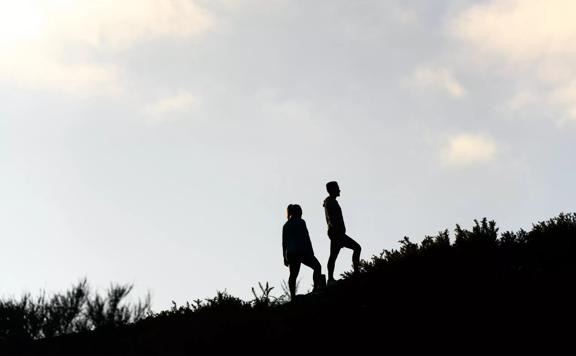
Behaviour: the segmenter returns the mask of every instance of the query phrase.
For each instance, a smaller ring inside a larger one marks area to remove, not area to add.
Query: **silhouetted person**
[[[325,184],[329,195],[324,201],[323,207],[324,206],[328,229],[328,235],[331,241],[330,250],[330,254],[328,262],[328,284],[335,282],[333,275],[336,261],[341,248],[345,247],[353,250],[352,260],[353,264],[354,272],[358,272],[361,249],[360,245],[346,234],[346,230],[340,206],[336,198],[340,195],[340,189],[337,182],[332,181]]]
[[[288,282],[291,298],[294,298],[296,294],[296,282],[299,272],[301,263],[313,269],[314,290],[317,290],[325,285],[325,276],[321,274],[321,265],[314,254],[311,242],[305,221],[301,218],[302,214],[302,210],[300,206],[295,204],[290,204],[287,209],[287,215],[288,221],[283,225],[282,241],[284,264],[290,268],[290,274]]]

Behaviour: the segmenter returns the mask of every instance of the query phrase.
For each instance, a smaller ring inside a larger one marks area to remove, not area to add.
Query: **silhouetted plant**
[[[202,301],[197,299],[191,305],[188,301],[185,305],[178,307],[176,303],[172,301],[173,307],[168,311],[162,311],[151,316],[153,317],[163,317],[173,315],[184,315],[201,312],[212,311],[228,311],[250,309],[252,304],[241,299],[231,295],[226,291],[218,291],[216,296],[212,298],[208,298]]]
[[[493,270],[495,263],[505,264],[509,267],[501,267],[508,270],[525,270],[531,266],[537,269],[541,269],[540,265],[555,266],[576,263],[572,257],[576,248],[576,213],[562,214],[557,217],[535,224],[530,232],[523,230],[516,232],[505,232],[499,235],[499,231],[494,221],[490,221],[485,218],[479,221],[475,220],[471,230],[463,229],[460,225],[456,225],[454,244],[451,243],[448,230],[441,231],[435,236],[426,236],[420,244],[413,243],[406,237],[400,241],[400,249],[384,250],[378,255],[372,256],[370,260],[362,260],[360,264],[360,272],[375,272],[399,263],[405,263],[410,260],[422,258],[435,259],[434,266],[448,263],[453,256],[458,256],[460,262],[476,268],[488,268],[486,264],[490,263]],[[341,277],[348,278],[355,276],[350,272],[344,272]]]
[[[254,298],[252,302],[253,307],[258,308],[264,308],[269,307],[275,304],[279,300],[271,295],[271,291],[275,288],[270,286],[268,282],[264,285],[258,281],[258,285],[260,290],[258,293],[254,287],[251,288]]]
[[[480,223],[478,220],[474,220],[475,224],[471,231],[463,229],[458,225],[456,225],[455,236],[455,247],[471,248],[484,250],[495,246],[498,236],[498,229],[494,221],[489,221],[485,218],[483,218]]]
[[[64,293],[57,293],[48,299],[44,291],[34,300],[29,292],[25,294],[19,300],[12,298],[0,301],[0,337],[7,339],[35,339],[91,330],[104,326],[119,326],[141,320],[150,314],[150,296],[148,295],[144,301],[139,301],[134,305],[124,302],[133,287],[128,285],[111,285],[105,297],[91,291],[86,280],[85,278]]]
[[[46,320],[43,329],[43,337],[50,337],[63,334],[82,331],[90,329],[86,316],[83,309],[88,301],[90,291],[86,280],[84,279],[63,294],[56,294],[45,304],[44,299],[45,293],[42,293],[41,299],[37,304],[39,310]]]
[[[134,305],[122,303],[132,290],[132,286],[128,285],[111,285],[107,292],[107,297],[102,297],[96,294],[94,298],[87,300],[86,306],[86,310],[88,317],[89,327],[95,328],[104,327],[113,327],[134,322],[144,318],[149,311],[150,299],[149,294],[144,301],[139,301]]]
[[[441,250],[445,250],[449,249],[451,245],[448,230],[440,231],[437,236],[426,236],[421,243],[420,250],[423,252],[428,252],[433,253]]]

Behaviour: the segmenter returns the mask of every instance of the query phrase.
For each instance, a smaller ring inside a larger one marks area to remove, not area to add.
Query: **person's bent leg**
[[[330,281],[334,281],[334,275],[333,277],[335,267],[335,263],[339,253],[341,246],[335,239],[331,239],[330,251],[330,255],[328,261],[328,280]]]
[[[292,261],[289,261],[289,265],[290,273],[288,283],[290,294],[292,300],[296,295],[296,283],[300,268],[300,262],[298,261],[294,261],[294,258],[292,258]]]
[[[313,255],[309,255],[311,256],[306,256],[302,261],[303,264],[313,269],[313,275],[314,285],[316,286],[319,282],[322,277],[321,269],[321,265],[317,258]]]
[[[342,240],[342,245],[345,247],[353,250],[352,262],[353,266],[354,272],[358,272],[359,270],[360,261],[361,247],[357,242],[345,234]]]

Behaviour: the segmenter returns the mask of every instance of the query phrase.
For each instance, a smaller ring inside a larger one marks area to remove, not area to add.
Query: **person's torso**
[[[324,202],[324,206],[326,218],[328,229],[329,234],[334,233],[345,233],[345,226],[342,214],[341,208],[338,202],[335,198],[328,196]]]
[[[289,219],[284,225],[284,234],[286,245],[287,253],[291,254],[293,253],[302,254],[309,253],[313,254],[311,243],[306,226],[305,221],[301,219]]]

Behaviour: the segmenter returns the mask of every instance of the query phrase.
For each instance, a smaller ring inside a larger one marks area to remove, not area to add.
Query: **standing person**
[[[325,285],[325,276],[321,274],[321,265],[314,254],[311,242],[305,221],[301,218],[302,214],[302,210],[300,206],[295,204],[290,204],[287,209],[287,215],[288,221],[283,225],[282,241],[284,264],[290,268],[290,274],[288,284],[292,300],[296,294],[296,282],[299,272],[301,263],[313,269],[314,292]]]
[[[328,262],[328,284],[335,282],[333,274],[334,273],[335,263],[341,248],[345,247],[353,250],[353,254],[352,258],[354,273],[358,272],[361,249],[360,245],[346,234],[346,230],[340,206],[336,198],[340,195],[340,189],[337,182],[332,181],[325,184],[329,195],[324,201],[324,206],[328,229],[328,235],[331,241],[330,248],[330,254]]]

